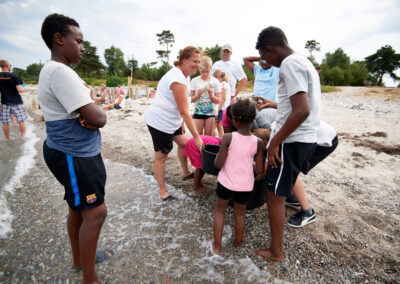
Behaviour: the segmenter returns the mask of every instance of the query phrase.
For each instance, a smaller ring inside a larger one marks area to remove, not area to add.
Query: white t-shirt
[[[210,98],[207,92],[204,92],[196,102],[194,102],[194,113],[197,114],[202,115],[215,116],[218,111],[218,104],[214,104]],[[209,80],[205,81],[199,76],[192,79],[190,85],[191,86],[190,90],[195,91],[195,95],[200,89],[204,89],[206,87],[212,89],[214,95],[221,92],[221,88],[219,80],[214,77],[209,77]]]
[[[126,107],[125,106],[125,97],[122,93],[117,97],[116,98],[114,102],[114,104],[118,104],[119,98],[121,96],[123,97],[120,104],[118,105],[122,108]]]
[[[62,63],[54,61],[50,61],[45,64],[40,73],[38,91],[38,99],[45,121],[51,121],[69,119],[80,116],[75,110],[94,101],[90,98],[90,89],[80,77],[69,67]]]
[[[243,78],[247,78],[243,70],[242,66],[238,63],[234,61],[231,60],[227,61],[223,61],[221,60],[214,63],[212,69],[211,74],[214,74],[215,70],[221,70],[226,73],[227,73],[229,78],[230,92],[231,96],[234,96],[235,92],[236,82],[242,80]]]
[[[326,147],[331,147],[333,139],[337,136],[336,130],[330,125],[327,123],[321,120],[320,123],[320,127],[318,128],[317,135],[317,146]],[[273,121],[271,125],[271,131],[275,131],[274,130],[276,126],[276,121]],[[269,141],[271,141],[271,138],[268,142],[267,149],[269,146]]]
[[[190,77],[186,78],[181,70],[176,67],[174,67],[166,73],[159,82],[157,88],[157,94],[154,99],[145,116],[145,122],[150,126],[158,130],[172,135],[176,130],[180,128],[183,120],[181,116],[172,91],[170,88],[173,83],[176,82],[185,86],[189,90],[189,81]],[[188,96],[190,96],[189,91]]]
[[[223,107],[222,105],[222,110],[224,110],[229,106],[231,102],[230,85],[229,86],[228,82],[222,81],[221,84],[221,93],[223,88],[227,89],[226,90],[226,97]]]
[[[38,100],[46,122],[46,130],[47,136],[46,143],[49,148],[55,149],[74,157],[90,157],[95,156],[101,152],[101,135],[99,129],[90,129],[81,126],[77,117],[80,115],[75,111],[83,106],[94,103],[90,96],[90,89],[80,77],[69,67],[64,64],[53,61],[49,61],[42,68],[39,75]]]
[[[278,97],[277,117],[276,119],[277,125],[273,134],[279,131],[292,111],[290,97],[300,92],[306,92],[310,109],[310,114],[306,120],[290,135],[284,140],[284,143],[296,142],[311,143],[317,142],[317,133],[320,123],[320,114],[321,96],[320,81],[319,76],[310,60],[304,56],[296,53],[294,53],[285,58],[281,64],[279,76]]]

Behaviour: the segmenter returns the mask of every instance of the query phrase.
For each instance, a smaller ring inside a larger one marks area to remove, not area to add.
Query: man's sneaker
[[[288,221],[288,225],[294,227],[302,227],[314,222],[316,218],[316,215],[313,209],[307,209],[309,210],[301,211],[299,212],[290,217],[290,218]]]
[[[290,195],[290,196],[286,198],[285,203],[285,205],[294,209],[298,210],[300,209],[300,205],[295,196],[294,195]]]

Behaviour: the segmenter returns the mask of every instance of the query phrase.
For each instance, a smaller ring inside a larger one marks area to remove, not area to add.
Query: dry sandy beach
[[[204,195],[194,192],[192,180],[182,181],[175,147],[167,161],[166,180],[181,197],[178,206],[161,204],[162,214],[168,222],[159,224],[159,229],[153,228],[152,234],[170,234],[170,239],[161,240],[155,245],[166,248],[172,242],[182,253],[163,250],[158,254],[145,253],[148,243],[143,241],[143,245],[136,247],[126,235],[145,234],[147,229],[143,224],[148,216],[135,217],[145,209],[119,214],[115,213],[127,203],[151,207],[157,212],[157,207],[148,200],[157,198],[157,188],[151,180],[153,153],[151,138],[143,120],[143,116],[152,99],[129,100],[125,109],[108,111],[107,125],[101,130],[103,139],[102,156],[109,162],[106,196],[109,212],[100,240],[99,248],[113,248],[116,254],[111,260],[97,266],[99,278],[103,283],[180,283],[185,282],[200,283],[237,282],[241,283],[270,282],[278,279],[290,282],[400,282],[400,89],[386,88],[342,87],[340,92],[323,94],[322,109],[322,119],[338,130],[339,144],[335,152],[305,176],[300,177],[307,190],[310,204],[317,214],[317,222],[300,229],[285,226],[284,243],[286,258],[282,263],[263,260],[254,254],[254,249],[269,246],[269,225],[266,205],[248,212],[246,219],[246,237],[241,249],[235,249],[229,239],[223,245],[222,257],[226,262],[209,268],[213,272],[206,277],[197,261],[202,252],[197,250],[196,242],[212,235],[212,215],[215,199],[216,177],[207,175],[204,179],[210,194]],[[23,180],[22,185],[8,199],[14,219],[12,225],[13,233],[8,238],[0,240],[0,281],[7,283],[77,283],[81,276],[70,271],[71,258],[66,229],[67,206],[63,200],[63,190],[50,173],[43,161],[41,149],[45,135],[40,110],[31,110],[32,100],[36,95],[36,87],[32,86],[24,95],[25,105],[34,121],[37,136],[41,139],[36,145],[35,166]],[[125,186],[121,186],[114,180],[123,181],[115,175],[124,168],[111,162],[140,169],[139,178],[130,183],[131,190],[146,192],[146,200],[140,200],[128,194]],[[175,243],[174,228],[171,224],[182,222],[188,225],[182,232],[191,232],[181,242]],[[229,266],[227,259],[244,259],[254,266],[251,273],[243,266]],[[198,211],[197,219],[191,223],[187,217],[191,210]],[[151,186],[142,188],[140,179],[148,179]],[[232,226],[232,213],[230,209],[225,224]],[[287,216],[294,214],[295,210],[287,208]],[[175,257],[173,262],[165,258],[164,254]],[[117,230],[120,235],[110,238]]]

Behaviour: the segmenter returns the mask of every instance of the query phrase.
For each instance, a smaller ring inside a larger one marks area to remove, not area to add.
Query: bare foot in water
[[[208,192],[205,186],[203,186],[205,185],[201,183],[197,188],[196,185],[194,189],[196,189],[194,190],[200,193],[204,194],[208,193]]]
[[[284,259],[284,254],[282,253],[278,254],[274,254],[271,250],[271,248],[267,248],[269,249],[263,249],[255,250],[255,253],[265,259],[265,258],[271,260],[276,261],[280,261]]]
[[[215,238],[211,237],[207,239],[207,242],[209,242],[210,250],[213,255],[218,255],[219,257],[221,250],[221,246],[216,246],[214,243],[214,239]]]

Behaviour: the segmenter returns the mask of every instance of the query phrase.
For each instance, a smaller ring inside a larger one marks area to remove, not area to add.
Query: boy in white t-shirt
[[[283,232],[285,220],[285,198],[289,196],[300,171],[316,147],[317,137],[317,132],[320,122],[320,84],[319,77],[313,65],[305,56],[297,54],[291,49],[282,30],[275,27],[268,27],[259,34],[256,46],[261,58],[276,67],[280,67],[278,94],[279,103],[277,110],[276,127],[267,146],[268,154],[267,186],[268,190],[268,206],[271,234],[271,246],[266,249],[255,250],[257,255],[273,260],[280,260],[284,259],[283,246]]]
[[[83,37],[78,24],[75,20],[60,14],[52,14],[47,16],[42,25],[41,32],[42,37],[51,52],[51,60],[44,65],[39,74],[38,98],[46,123],[47,138],[43,146],[43,153],[45,161],[49,169],[65,189],[64,199],[68,202],[69,210],[67,220],[67,227],[73,258],[72,268],[77,271],[83,270],[83,283],[99,283],[95,270],[95,262],[102,262],[113,254],[112,250],[103,251],[96,253],[97,244],[102,226],[107,214],[107,209],[104,202],[106,175],[104,164],[101,155],[101,137],[99,129],[106,124],[106,115],[100,106],[96,105],[90,96],[90,89],[69,66],[80,62],[84,51],[83,42]]]

